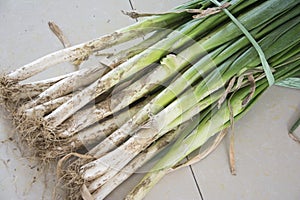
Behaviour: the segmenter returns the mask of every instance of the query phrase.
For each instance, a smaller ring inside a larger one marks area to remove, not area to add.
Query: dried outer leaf
[[[220,109],[222,104],[226,99],[227,95],[229,94],[233,87],[236,79],[235,75],[229,82],[229,83],[224,93],[220,99],[219,98],[218,105],[218,109]]]
[[[187,166],[192,165],[202,160],[212,153],[218,146],[221,142],[227,133],[228,131],[227,127],[220,132],[214,140],[213,143],[202,152],[188,160],[183,163],[181,163],[172,167],[169,172],[180,169]]]
[[[207,8],[206,10],[192,9],[188,9],[187,12],[190,13],[195,13],[197,14],[192,17],[196,19],[197,19],[206,17],[210,15],[216,14],[222,11],[222,9],[226,8],[230,6],[230,4],[231,3],[227,2],[222,5],[218,7]]]
[[[248,81],[249,81],[251,86],[250,93],[243,101],[242,104],[244,106],[246,106],[252,98],[254,94],[256,89],[256,85],[255,80],[253,74],[249,74],[248,77]]]
[[[234,143],[235,139],[234,135],[235,125],[233,109],[231,103],[231,99],[233,96],[233,95],[229,98],[228,103],[228,108],[230,115],[229,114],[230,119],[230,123],[231,133],[230,137],[229,154],[229,159],[230,171],[232,175],[236,175],[235,152]]]
[[[63,45],[66,48],[71,46],[70,42],[69,41],[65,35],[64,35],[62,31],[59,27],[58,25],[51,21],[48,22],[49,27],[51,30],[57,37]]]
[[[125,15],[126,15],[134,19],[140,18],[141,17],[145,17],[161,15],[170,14],[177,14],[185,12],[190,13],[197,14],[192,17],[195,18],[202,18],[206,17],[210,15],[216,14],[222,11],[222,9],[226,8],[230,6],[230,4],[231,3],[227,2],[220,6],[204,9],[189,9],[179,10],[168,12],[150,13],[141,13],[134,11],[129,12],[127,11],[122,10],[121,12]]]
[[[230,136],[230,140],[229,153],[229,158],[230,170],[232,175],[236,175],[236,167],[235,156],[234,141],[235,141],[234,132],[232,132]]]

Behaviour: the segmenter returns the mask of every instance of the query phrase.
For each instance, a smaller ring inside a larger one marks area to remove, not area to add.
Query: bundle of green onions
[[[164,149],[164,156],[125,199],[142,199],[156,182],[171,170],[199,161],[204,155],[197,155],[187,163],[182,163],[184,158],[202,146],[212,137],[220,132],[212,148],[220,141],[226,129],[245,114],[269,86],[275,83],[285,84],[300,75],[300,2],[296,0],[281,1],[277,0],[258,1],[258,0],[224,2],[220,3],[215,0],[193,0],[167,13],[147,14],[129,13],[132,17],[147,16],[142,21],[105,36],[49,54],[1,77],[1,101],[11,113],[21,140],[31,147],[35,155],[43,160],[61,159],[58,163],[58,172],[64,179],[70,193],[70,199],[103,199],[132,174]],[[59,63],[70,62],[79,65],[97,52],[129,41],[135,41],[134,45],[108,57],[105,63],[80,69],[72,73],[35,82],[24,82],[29,78]],[[138,43],[136,38],[146,38]]]

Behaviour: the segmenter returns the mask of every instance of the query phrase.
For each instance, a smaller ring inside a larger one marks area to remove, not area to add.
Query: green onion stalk
[[[76,45],[51,53],[8,73],[1,76],[1,102],[10,110],[14,108],[16,104],[22,99],[28,98],[31,99],[38,94],[34,91],[41,87],[34,82],[31,83],[33,95],[29,90],[24,91],[20,88],[23,81],[51,67],[64,62],[70,62],[76,65],[79,65],[86,60],[92,55],[96,54],[100,51],[135,39],[144,37],[149,34],[161,29],[171,29],[179,26],[187,22],[191,14],[187,12],[174,12],[159,16],[153,16],[127,27],[114,31],[114,32],[86,42]],[[146,41],[142,44],[139,45],[139,48],[133,47],[121,52],[118,54],[113,56],[111,60],[110,67],[113,67],[121,63],[137,54],[147,48],[154,42],[164,35],[158,32],[155,37]],[[203,1],[197,1],[184,4],[173,10],[182,10],[191,9],[208,6],[211,3]],[[54,91],[52,94],[56,95],[64,91],[58,87],[54,87]],[[45,89],[55,83],[58,81],[54,81],[45,85]],[[25,92],[27,94],[20,99],[20,95]],[[62,80],[70,75],[65,75],[65,77],[61,77]],[[102,66],[93,66],[99,69]],[[47,98],[52,98],[50,93]],[[93,82],[93,79],[88,81]],[[75,72],[80,74],[82,72]],[[100,73],[98,77],[101,78]]]
[[[91,165],[95,165],[95,163],[110,163],[108,162],[103,162],[111,155],[105,153],[110,151],[129,137],[132,132],[146,121],[152,115],[151,121],[168,121],[163,124],[163,127],[157,127],[158,130],[165,128],[169,121],[173,120],[180,116],[183,113],[194,106],[203,99],[207,97],[225,86],[225,83],[229,81],[232,77],[237,76],[241,71],[253,68],[258,67],[260,61],[253,47],[249,47],[246,51],[237,58],[230,64],[224,64],[210,72],[203,80],[198,83],[194,89],[187,90],[184,94],[180,96],[170,104],[170,101],[180,94],[182,90],[178,92],[176,90],[178,87],[172,87],[172,83],[165,91],[162,92],[148,104],[131,120],[126,123],[96,147],[92,152],[93,156],[100,157],[100,159],[82,168],[87,168]],[[299,24],[293,27],[286,33],[286,27],[291,23],[287,23],[270,33],[262,39],[260,44],[263,48],[268,45],[268,49],[275,48],[279,54],[277,46],[292,45],[293,43],[290,38],[292,34],[294,34],[298,31],[300,26]],[[188,84],[182,84],[180,77],[174,82],[176,86],[180,85],[179,88],[185,90],[184,86],[188,88]],[[119,157],[118,163],[126,164],[126,160],[131,158]],[[131,142],[143,141],[141,140],[135,139],[139,137],[135,132],[134,137],[130,138]],[[266,51],[267,56],[272,57],[276,51]],[[275,42],[270,39],[277,35],[283,35]],[[121,146],[125,149],[132,144],[128,141]],[[211,104],[202,103],[203,107],[198,110],[200,111]],[[87,180],[90,175],[97,176],[97,174],[91,173],[85,173],[83,174],[90,174],[86,176]],[[167,105],[163,112],[160,109]],[[114,151],[122,151],[119,147]],[[168,118],[165,117],[165,113],[168,113]],[[137,154],[130,153],[132,157]],[[244,63],[248,67],[242,67]],[[181,84],[176,85],[177,80]],[[297,23],[292,20],[291,24]],[[186,79],[183,73],[184,80],[189,80]],[[281,51],[285,50],[282,47]],[[118,159],[114,159],[115,162]],[[106,154],[104,157],[101,156]],[[170,88],[173,90],[168,90]]]
[[[77,101],[79,96],[88,96],[90,101],[95,99],[99,95],[88,95],[84,93],[91,83],[102,82],[102,80],[97,80],[105,74],[103,78],[108,80],[110,86],[105,86],[107,89],[119,82],[118,78],[120,75],[122,67],[119,65],[125,65],[128,69],[132,63],[141,69],[149,64],[153,61],[158,59],[164,54],[164,50],[156,50],[150,46],[155,46],[160,40],[162,44],[168,45],[167,37],[172,34],[171,38],[178,38],[179,34],[170,33],[169,28],[180,27],[177,29],[185,29],[184,25],[192,15],[186,12],[172,13],[159,16],[150,17],[142,21],[113,33],[88,42],[61,50],[45,56],[16,70],[5,75],[1,79],[1,97],[2,101],[6,107],[11,113],[19,133],[25,137],[23,140],[31,146],[35,143],[31,140],[43,140],[50,137],[52,140],[59,137],[52,133],[56,131],[61,132],[61,128],[57,128],[55,124],[51,126],[50,121],[55,121],[52,116],[64,105],[71,106],[70,102]],[[106,68],[101,65],[88,67],[72,73],[63,76],[37,82],[30,82],[25,84],[20,82],[37,74],[54,65],[64,62],[83,62],[91,54],[97,51],[140,37],[144,37],[146,33],[156,32],[147,39],[139,44],[112,56],[113,63]],[[182,9],[191,9],[202,5],[201,1],[182,5]],[[101,117],[97,115],[93,122],[99,121]],[[151,60],[146,58],[148,54],[153,55]],[[81,101],[81,105],[87,104],[88,102]],[[199,22],[193,21],[194,26]],[[78,133],[82,129],[75,129]],[[186,27],[187,31],[193,29]],[[102,118],[111,114],[107,113]],[[89,124],[82,127],[84,128],[92,124]],[[76,108],[76,102],[72,107]],[[185,43],[178,43],[179,46]],[[119,68],[114,70],[109,68]],[[143,57],[146,59],[138,60]],[[73,123],[66,122],[68,125]],[[163,46],[161,49],[167,48]],[[65,123],[62,127],[66,127]],[[68,129],[72,131],[72,127]],[[49,128],[50,124],[52,129]]]
[[[166,85],[175,78],[178,77],[178,73],[188,68],[207,53],[214,50],[215,57],[220,50],[226,47],[227,40],[214,44],[208,39],[215,33],[209,33],[208,30],[218,29],[219,24],[225,22],[227,19],[225,14],[221,12],[201,19],[192,19],[192,15],[185,10],[192,8],[202,9],[213,5],[208,1],[196,1],[181,7],[185,12],[168,13],[155,17],[151,17],[127,28],[131,30],[138,30],[138,27],[145,29],[149,29],[150,21],[157,32],[138,45],[141,49],[135,46],[112,56],[114,62],[108,67],[113,68],[107,71],[103,65],[87,67],[53,81],[44,87],[40,94],[34,96],[30,96],[26,101],[22,101],[20,106],[14,106],[18,109],[12,111],[16,125],[18,129],[25,141],[31,141],[27,144],[37,149],[40,144],[34,145],[34,140],[45,142],[43,141],[64,140],[73,136],[82,130],[116,113],[155,90],[160,85]],[[14,84],[9,88],[16,87],[20,84],[15,82],[22,80],[21,75],[26,70],[25,79],[37,73],[39,73],[29,66],[41,61],[36,61],[6,75],[11,77],[9,82]],[[237,1],[231,5],[229,9],[234,13],[238,13],[250,6],[256,3],[256,1],[249,1],[245,2]],[[119,88],[124,83],[129,80],[134,76],[139,77],[141,73],[143,74],[137,81],[130,84],[126,91]],[[112,90],[117,92],[111,94],[112,98],[100,102],[97,100],[99,96],[107,95]],[[116,43],[106,46],[96,40],[93,42],[101,46],[109,47]],[[199,41],[206,41],[207,47],[203,48]],[[44,66],[40,63],[41,71],[51,66],[50,65]],[[174,27],[176,27],[174,31],[160,29]],[[94,106],[86,105],[92,102],[96,102]],[[158,66],[152,65],[156,62],[161,62]],[[3,93],[12,94],[11,90],[7,93],[5,89]],[[118,101],[114,102],[115,99],[123,99],[123,101]],[[34,88],[36,83],[29,83]],[[250,24],[249,27],[255,27],[255,24]],[[125,39],[117,39],[125,43]],[[209,71],[211,66],[203,71]],[[13,76],[19,77],[13,81]],[[88,119],[81,117],[89,115]],[[44,155],[53,155],[46,152]],[[144,70],[150,72],[143,73]],[[19,94],[14,89],[14,93]],[[97,51],[102,48],[98,47]],[[135,56],[132,52],[136,52]]]
[[[232,125],[236,121],[246,114],[248,110],[252,107],[262,94],[268,87],[268,83],[265,78],[256,84],[256,88],[251,100],[245,106],[243,102],[249,94],[250,86],[241,89],[233,92],[232,96],[228,99],[229,105],[225,104],[224,103],[220,109],[215,109],[201,121],[197,127],[186,136],[180,138],[176,142],[166,154],[155,165],[150,171],[131,192],[127,195],[125,199],[142,199],[159,180],[174,167],[187,156],[200,147],[211,137],[220,131]],[[286,66],[282,69],[278,70],[274,75],[277,81],[283,80],[288,77],[299,72],[300,61],[298,61],[289,66]],[[234,122],[231,121],[231,114],[234,119]]]
[[[221,76],[221,70],[226,70],[231,63],[236,59],[235,57],[241,53],[240,49],[243,49],[248,43],[245,37],[230,45],[226,43],[195,63],[195,64],[172,83],[162,92],[139,112],[135,118],[117,130],[111,137],[107,138],[107,142],[103,142],[103,145],[100,144],[98,149],[96,150],[97,154],[101,154],[100,152],[106,153],[105,151],[110,149],[119,144],[139,125],[145,122],[149,117],[149,115],[155,115],[165,106],[166,106],[182,92],[190,86],[197,80],[202,77],[208,72],[214,69],[216,72],[212,73],[202,81],[196,90],[197,94],[184,95],[181,100],[177,100],[172,104],[177,105],[183,105],[177,102],[191,102],[191,104],[185,103],[189,106],[205,97],[201,97],[201,90],[206,90],[206,93],[210,94],[212,90],[216,90],[213,85],[208,85],[209,81],[208,79],[212,76]],[[186,65],[193,62],[195,55],[191,52],[202,52],[210,46],[214,45],[214,40],[207,40],[205,37],[202,43],[202,39],[176,56],[170,55],[163,59],[162,62],[168,69],[180,69],[182,65]],[[212,83],[217,84],[221,87],[225,84],[227,80],[219,79],[219,82],[215,82],[211,81]],[[172,106],[169,112],[174,112],[172,109],[179,111]],[[216,33],[221,37],[223,36],[219,33],[222,29]],[[117,139],[113,139],[114,135],[117,135]],[[220,67],[213,69],[219,64],[220,64]],[[224,39],[230,36],[224,35]],[[249,15],[248,20],[252,22]],[[204,46],[205,41],[208,47]],[[179,116],[177,115],[171,115],[172,117]],[[207,38],[212,38],[210,34]],[[270,30],[269,27],[264,30]],[[134,87],[129,89],[130,92]],[[158,76],[154,72],[154,76]],[[110,145],[110,148],[105,146]],[[280,22],[284,24],[284,21]],[[230,25],[234,27],[234,24]],[[209,88],[210,90],[205,89]]]
[[[92,186],[89,188],[93,191],[96,184],[100,189],[102,184],[106,184],[107,180],[115,175],[116,170],[108,170],[104,168],[108,166],[119,169],[126,165],[126,162],[134,157],[134,156],[139,154],[139,149],[141,150],[147,146],[147,141],[149,145],[158,138],[159,138],[163,135],[168,131],[170,127],[164,125],[164,129],[158,129],[157,127],[150,129],[142,129],[142,131],[137,133],[131,138],[115,150],[107,154],[99,159],[88,164],[82,167],[83,172],[82,172],[86,179],[90,181]],[[240,108],[244,109],[245,105],[245,100],[249,95],[250,91],[249,86],[244,87],[241,92],[236,92],[230,101],[233,105],[231,106],[233,110],[233,114],[235,114],[235,109]],[[299,72],[299,61],[289,68],[286,67],[281,70],[279,70],[275,77],[283,78],[287,75],[292,72]],[[255,99],[257,95],[266,89],[268,85],[265,79],[261,79],[256,85],[255,93],[250,98]],[[230,120],[230,116],[228,115],[223,116],[224,109],[224,103],[217,115],[221,119],[226,118],[224,123]],[[194,112],[186,112],[189,114],[183,113],[180,119],[191,117],[193,113],[196,113],[202,107],[198,106]],[[236,102],[234,96],[241,94],[239,101],[240,105],[235,107]],[[206,122],[202,122],[207,125],[214,124],[218,121],[216,119],[212,118],[210,123]],[[125,156],[121,158],[117,157],[121,152]],[[204,135],[203,137],[209,138],[212,135]],[[204,100],[202,106],[207,104]],[[219,129],[216,130],[212,129],[216,133]],[[220,94],[216,93],[219,98]],[[102,174],[99,177],[99,173],[104,173]],[[211,96],[210,100],[214,98]],[[191,139],[192,142],[196,140]],[[226,126],[222,127],[223,130]],[[182,149],[178,150],[182,152]],[[129,149],[133,146],[134,148]],[[182,146],[186,146],[185,144]],[[263,82],[264,84],[260,83]]]
[[[158,61],[160,59],[168,53],[174,51],[190,41],[190,38],[195,38],[206,32],[208,27],[211,28],[215,27],[223,21],[219,20],[211,21],[213,20],[199,20],[195,19],[184,24],[169,35],[164,39],[137,55],[128,60],[127,62],[123,63],[113,70],[98,80],[87,87],[81,92],[55,110],[49,115],[44,119],[49,122],[54,127],[59,125],[78,110],[89,102],[109,89],[121,81],[131,76],[154,62]],[[237,10],[243,7],[236,5]],[[188,38],[183,36],[188,35]],[[224,16],[222,19],[224,20]]]
[[[126,131],[123,139],[119,131],[116,140],[113,139],[114,133],[109,139],[110,143],[107,142],[101,143],[94,155],[100,158],[90,163],[85,165],[81,169],[82,178],[90,182],[96,179],[97,183],[99,187],[116,174],[116,172],[108,168],[114,168],[121,169],[144,149],[154,141],[165,133],[160,130],[169,130],[165,123],[162,127],[156,127],[152,123],[150,127],[155,127],[156,131],[150,131],[142,129],[137,132],[120,146],[113,150],[113,145],[120,144],[116,142],[124,141],[137,126],[138,128],[138,122],[136,127],[132,128],[133,121],[131,119],[130,123],[131,127],[125,124]],[[197,85],[192,93],[194,97],[185,93],[166,107],[164,110],[168,115],[167,122],[178,117],[187,110],[191,109],[199,102],[224,87],[226,83],[233,78],[253,69],[261,69],[260,63],[260,59],[254,47],[249,46],[249,48],[235,59],[231,64],[216,68],[211,72]],[[273,58],[295,45],[299,47],[299,39],[294,39],[292,36],[298,32],[300,27],[297,18],[294,18],[280,26],[260,39],[258,43],[263,50],[264,54],[266,60]],[[286,74],[290,74],[295,71],[299,72],[297,63],[290,70],[286,65],[272,66],[277,71],[277,79],[284,78]],[[267,82],[257,87],[251,97],[253,100],[259,93],[267,88],[268,84]],[[165,115],[158,109],[157,113],[149,122],[156,121],[160,122]],[[247,88],[247,95],[244,88],[240,101],[240,108],[245,99],[251,89]],[[139,113],[135,119],[146,119],[150,116],[143,113],[141,118]],[[232,105],[234,116],[242,111]],[[285,61],[292,58],[292,53],[285,55]],[[156,107],[161,108],[162,104],[155,104],[153,103],[149,106],[156,105],[153,109],[155,111]],[[261,71],[260,74],[252,74],[256,77],[260,77],[265,74]],[[110,147],[105,144],[111,145],[111,141],[117,141]],[[149,113],[149,108],[145,105],[145,110]],[[199,112],[207,107],[198,109]],[[230,116],[228,114],[226,119],[229,120]],[[297,47],[292,49],[297,52]],[[277,60],[273,59],[272,65]],[[122,153],[125,156],[117,156]],[[286,73],[284,75],[282,71]],[[202,105],[208,105],[204,103]],[[233,97],[233,102],[235,102]]]
[[[90,41],[63,49],[47,55],[2,76],[0,80],[0,93],[1,101],[13,117],[13,122],[23,141],[32,148],[35,156],[43,160],[60,160],[58,167],[70,191],[70,198],[103,199],[131,175],[150,160],[159,154],[163,156],[135,189],[125,199],[142,199],[153,186],[167,173],[192,152],[203,145],[207,140],[230,126],[250,109],[269,86],[275,84],[297,88],[300,74],[300,36],[300,2],[296,0],[269,0],[265,1],[251,0],[247,1],[237,0],[231,2],[212,0],[193,0],[165,13],[126,13],[133,17],[148,16],[137,23]],[[99,64],[83,68],[71,73],[34,82],[27,81],[28,79],[55,65],[66,62],[79,65],[92,56],[99,58]],[[100,59],[101,51],[130,41],[134,43],[114,54]],[[293,133],[299,122],[292,127],[290,135],[295,139]]]

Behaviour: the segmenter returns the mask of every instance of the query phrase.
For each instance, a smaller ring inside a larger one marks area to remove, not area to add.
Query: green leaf
[[[223,10],[228,16],[238,27],[244,34],[248,39],[256,50],[259,56],[268,81],[270,86],[274,84],[275,80],[270,67],[263,51],[259,45],[255,40],[253,37],[245,27],[241,24],[239,20],[232,15],[228,10],[224,8]],[[222,4],[217,0],[211,0],[213,3],[220,7],[222,7]]]
[[[296,89],[300,89],[300,77],[290,77],[292,78],[288,78],[283,80],[276,83],[275,84],[275,85],[284,87]]]

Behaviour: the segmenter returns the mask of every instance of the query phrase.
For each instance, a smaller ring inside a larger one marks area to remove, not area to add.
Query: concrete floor
[[[287,136],[287,130],[300,114],[300,92],[295,90],[272,87],[264,95],[248,114],[235,125],[236,142],[235,146],[236,154],[237,176],[232,176],[229,171],[228,160],[228,139],[223,142],[216,151],[206,159],[189,168],[185,168],[168,175],[160,182],[156,186],[146,198],[146,200],[160,199],[165,200],[197,200],[201,199],[210,200],[226,199],[231,200],[251,200],[256,199],[260,200],[269,199],[278,200],[283,199],[296,200],[300,199],[300,146]],[[99,36],[135,22],[135,21],[121,14],[120,10],[129,10],[133,8],[142,11],[164,11],[176,6],[185,0],[153,0],[149,1],[143,0],[92,0],[88,1],[78,0],[51,1],[25,0],[17,2],[13,0],[0,0],[0,63],[1,71],[9,71],[19,67],[41,56],[62,48],[61,44],[48,28],[47,22],[52,20],[60,26],[73,45]],[[9,199],[13,200],[26,199],[51,199],[51,188],[54,184],[53,178],[51,174],[46,177],[48,189],[44,190],[44,175],[39,172],[38,167],[21,155],[17,146],[10,142],[3,142],[14,133],[4,111],[2,111],[0,126],[0,157],[0,199]],[[142,175],[136,174],[107,198],[113,200],[122,198]],[[71,65],[41,74],[38,78],[74,70]],[[300,129],[296,132],[300,136]]]

